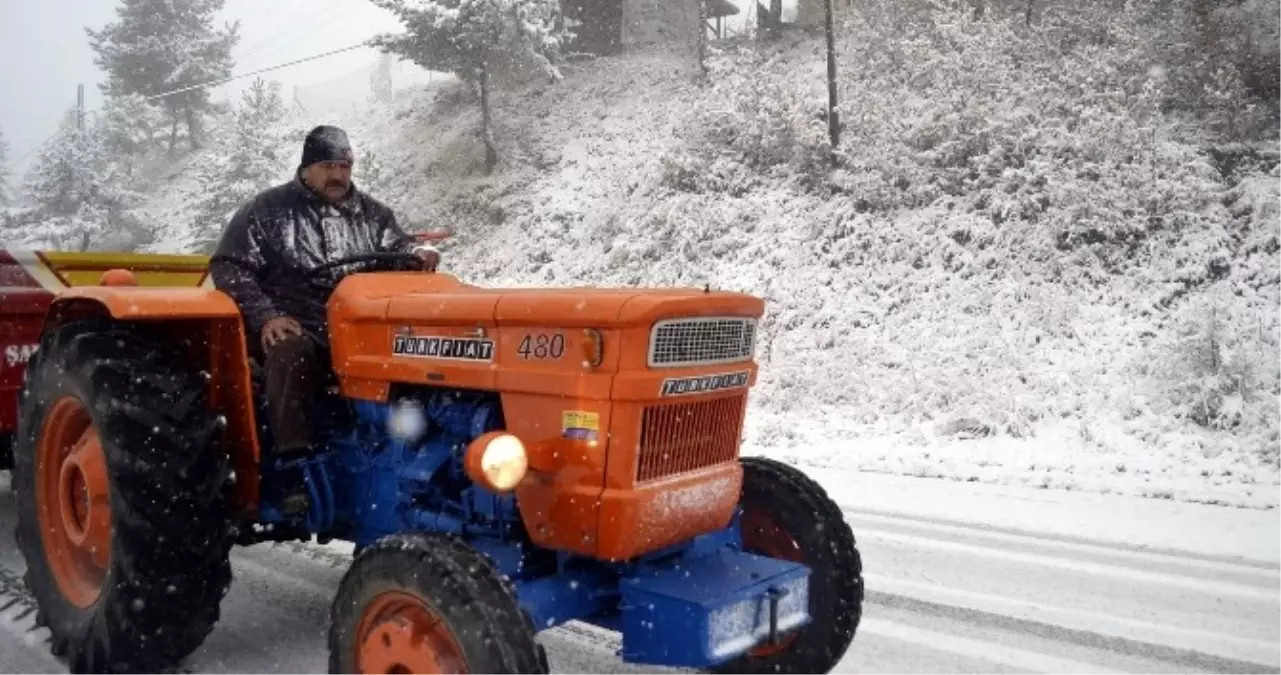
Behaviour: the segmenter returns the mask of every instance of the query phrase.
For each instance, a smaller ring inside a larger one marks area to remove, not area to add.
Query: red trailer
[[[206,284],[207,256],[193,255],[145,254],[102,252],[81,253],[0,249],[0,470],[10,469],[12,433],[16,426],[18,396],[23,382],[26,364],[38,346],[46,310],[58,291],[73,286],[98,285],[104,273],[113,269],[125,269],[133,272],[140,286],[198,286]]]

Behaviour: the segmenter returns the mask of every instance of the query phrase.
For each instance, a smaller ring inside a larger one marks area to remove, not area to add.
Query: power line
[[[340,53],[368,46],[374,38],[370,38],[357,44],[316,55],[238,75],[219,81],[213,81],[194,85],[146,97],[143,99],[148,101],[174,95],[201,88],[218,86],[247,77],[271,71]]]
[[[149,101],[167,97],[197,89],[217,86],[255,75],[281,69],[286,67],[369,46],[375,38],[368,38],[362,42],[342,48],[306,57],[285,63],[276,65],[237,75],[221,80],[197,84],[145,97],[142,100]],[[59,132],[55,131],[13,161],[13,165],[17,166],[42,147]],[[103,109],[100,108],[84,112],[83,114],[99,112]]]

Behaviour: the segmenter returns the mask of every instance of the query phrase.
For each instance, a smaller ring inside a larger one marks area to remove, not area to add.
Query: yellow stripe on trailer
[[[91,286],[98,285],[104,272],[114,269],[125,269],[133,272],[140,286],[163,287],[185,287],[208,286],[207,272],[209,256],[182,254],[153,254],[98,252],[34,251],[35,257],[56,278],[60,286]]]

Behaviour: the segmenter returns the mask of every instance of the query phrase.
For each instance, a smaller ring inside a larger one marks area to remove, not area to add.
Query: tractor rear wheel
[[[759,456],[740,459],[744,470],[740,524],[745,551],[802,563],[810,567],[809,590],[809,611],[812,622],[791,635],[782,637],[777,644],[762,644],[743,655],[713,670],[717,672],[750,673],[828,673],[841,661],[853,639],[860,620],[864,590],[861,561],[855,539],[838,506],[828,496],[824,489],[802,472],[786,464]]]
[[[50,629],[53,654],[65,657],[72,672],[162,671],[173,667],[201,644],[219,618],[219,605],[232,579],[229,563],[230,536],[223,492],[230,468],[214,442],[219,425],[205,404],[208,384],[182,351],[166,344],[141,327],[97,319],[62,326],[46,333],[30,365],[21,403],[12,482],[19,509],[16,539],[27,565],[26,584],[38,603],[37,623]]]
[[[343,578],[331,610],[329,673],[549,673],[545,653],[535,638],[533,626],[519,606],[513,588],[486,557],[453,536],[430,533],[390,535],[363,549]]]

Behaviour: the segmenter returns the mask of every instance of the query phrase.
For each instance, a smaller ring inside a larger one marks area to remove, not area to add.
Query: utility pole
[[[705,82],[708,74],[708,67],[706,59],[707,49],[707,8],[705,0],[691,0],[697,3],[697,39],[696,48],[699,73]]]
[[[833,0],[825,0],[826,28],[827,56],[828,112],[829,139],[833,152],[839,146],[839,114],[837,110],[836,69],[834,34]]]
[[[77,128],[79,133],[83,135],[84,129],[84,88],[83,84],[78,84],[77,95]]]

